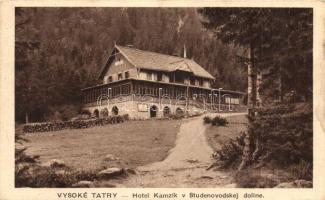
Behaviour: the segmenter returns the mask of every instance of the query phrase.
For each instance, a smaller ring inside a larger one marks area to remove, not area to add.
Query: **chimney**
[[[184,43],[184,58],[186,58],[186,48]]]

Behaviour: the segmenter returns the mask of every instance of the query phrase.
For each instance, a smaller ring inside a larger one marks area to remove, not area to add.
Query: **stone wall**
[[[167,114],[174,115],[178,114],[181,112],[186,113],[189,115],[195,115],[207,111],[214,112],[218,112],[219,105],[215,103],[213,111],[211,108],[211,104],[204,105],[203,103],[199,103],[192,100],[189,101],[188,110],[186,111],[186,105],[185,101],[176,102],[175,100],[168,101],[162,99],[160,104],[158,98],[153,98],[149,101],[142,101],[139,99],[134,99],[130,96],[126,96],[117,98],[110,100],[108,105],[106,100],[101,106],[94,104],[89,104],[83,108],[89,111],[94,116],[97,111],[100,118],[102,113],[105,108],[108,112],[108,116],[112,116],[117,114],[122,115],[128,114],[131,119],[147,119],[153,117],[161,118],[169,115]],[[222,104],[220,107],[223,112],[234,112],[245,111],[247,107],[240,105],[230,105],[231,110],[229,110],[229,104]]]

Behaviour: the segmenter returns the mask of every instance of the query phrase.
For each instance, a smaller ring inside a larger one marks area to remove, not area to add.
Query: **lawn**
[[[221,148],[222,145],[226,143],[231,139],[233,139],[240,135],[241,130],[242,131],[246,131],[247,129],[247,125],[248,121],[246,117],[246,115],[238,115],[236,116],[232,116],[226,117],[226,118],[229,123],[225,126],[215,126],[207,125],[206,132],[205,131],[206,135],[209,145],[214,149],[212,150],[217,150]]]
[[[128,121],[124,123],[84,129],[69,129],[60,131],[52,132],[34,133],[26,134],[26,138],[30,141],[25,145],[28,146],[27,153],[33,155],[40,155],[41,162],[45,162],[52,159],[59,159],[64,161],[66,165],[75,169],[90,170],[96,170],[105,167],[117,166],[132,167],[140,166],[146,164],[163,160],[167,155],[169,150],[174,147],[177,131],[178,133],[181,122],[180,120],[148,120],[144,121]],[[109,153],[119,158],[117,161],[112,161],[106,158]]]

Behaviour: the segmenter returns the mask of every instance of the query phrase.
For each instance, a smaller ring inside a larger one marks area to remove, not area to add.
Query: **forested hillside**
[[[203,21],[204,26],[214,32],[216,37],[225,44],[233,44],[248,48],[249,56],[250,72],[253,84],[247,84],[255,90],[254,94],[248,96],[254,100],[256,105],[268,104],[274,101],[282,101],[287,94],[293,92],[298,96],[299,101],[307,101],[311,102],[312,98],[313,46],[313,10],[304,8],[248,8],[244,9],[240,8],[204,8],[199,11],[204,17],[205,21]]]
[[[263,188],[268,187],[312,187],[313,173],[313,73],[313,9],[309,8],[204,8],[200,10],[207,20],[203,24],[209,29],[214,30],[216,37],[226,44],[230,43],[248,47],[250,56],[247,60],[248,66],[248,91],[247,103],[250,110],[248,117],[248,128],[236,139],[224,144],[222,148],[215,153],[216,166],[223,168],[235,167],[239,171],[235,177],[237,187]],[[272,179],[262,174],[269,170],[281,172]]]
[[[16,121],[25,121],[26,116],[31,121],[40,121],[58,118],[62,119],[67,118],[77,112],[82,99],[80,89],[84,87],[96,84],[99,71],[110,55],[115,42],[120,45],[132,45],[136,48],[169,54],[182,54],[185,44],[187,52],[187,57],[192,58],[216,77],[215,86],[233,90],[245,91],[247,86],[245,65],[238,60],[237,56],[242,50],[237,47],[223,44],[214,38],[212,33],[205,29],[201,23],[201,18],[196,9],[171,8],[64,8],[16,8],[16,61],[15,65],[16,71]]]

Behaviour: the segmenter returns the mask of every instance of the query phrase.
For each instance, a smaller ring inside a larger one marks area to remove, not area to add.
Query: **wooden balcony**
[[[175,101],[182,101],[204,102],[209,103],[219,101],[219,95],[220,93],[222,103],[226,103],[226,97],[239,99],[242,101],[244,93],[234,91],[224,90],[219,91],[214,89],[182,84],[152,81],[133,79],[126,79],[106,84],[99,85],[83,89],[82,91],[84,95],[84,104],[91,104],[95,103],[100,100],[104,101],[108,99],[116,101],[147,101],[156,101],[169,99],[174,102]]]

